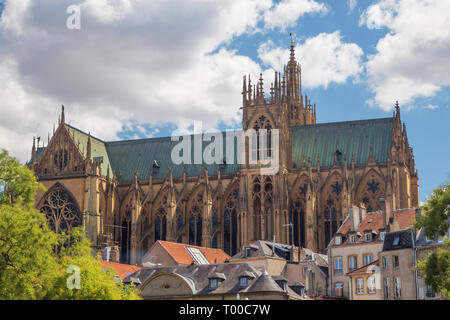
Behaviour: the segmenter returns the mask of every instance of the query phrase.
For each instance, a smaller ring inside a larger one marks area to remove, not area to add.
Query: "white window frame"
[[[350,256],[349,259],[349,270],[352,271],[357,269],[357,260],[356,256]],[[354,263],[353,267],[352,265],[352,260]]]
[[[395,279],[394,277],[394,297],[397,299],[401,298],[401,281],[400,277],[396,277]]]
[[[335,244],[337,245],[341,245],[341,237],[340,236],[336,236],[335,239]]]
[[[370,233],[366,233],[365,236],[365,240],[366,242],[370,242],[372,238],[372,234]]]
[[[356,281],[356,294],[360,295],[364,294],[364,279],[362,278],[357,278]]]
[[[373,256],[370,254],[366,254],[368,255],[364,255],[364,265],[365,265],[369,264],[373,262]],[[369,260],[368,257],[370,257],[370,260],[368,263],[367,260]]]
[[[384,281],[384,297],[385,299],[389,299],[390,297],[390,278],[385,278]]]
[[[334,273],[337,274],[342,274],[343,270],[342,269],[342,257],[335,257],[334,260]],[[339,261],[339,263],[335,263],[338,261]],[[338,267],[340,268],[337,268]]]
[[[367,279],[367,285],[368,293],[371,294],[376,293],[375,278],[376,277],[372,276]]]
[[[383,242],[384,241],[386,233],[387,232],[381,232],[380,234],[380,238]]]

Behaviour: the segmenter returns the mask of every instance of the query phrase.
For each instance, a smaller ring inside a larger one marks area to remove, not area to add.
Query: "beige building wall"
[[[389,287],[389,297],[387,300],[416,300],[416,289],[414,267],[415,266],[414,259],[414,249],[409,248],[407,249],[396,250],[381,252],[379,254],[379,259],[383,290],[383,298],[386,299],[384,284],[385,279],[389,279],[390,286]],[[400,278],[400,297],[395,297],[395,278]],[[394,267],[394,256],[398,257],[399,264],[398,267]],[[388,262],[387,269],[385,266],[385,259],[387,256]]]
[[[383,300],[383,294],[381,276],[381,272],[376,272],[372,274],[357,274],[349,276],[349,285],[350,291],[349,300]],[[369,292],[368,285],[368,278],[375,278],[375,289],[373,293]],[[362,294],[358,294],[357,289],[357,279],[363,279],[363,283],[364,285]]]
[[[348,298],[350,293],[349,286],[349,278],[346,274],[351,271],[349,268],[349,256],[355,256],[357,263],[356,268],[364,267],[364,256],[368,255],[372,255],[372,261],[378,260],[378,253],[382,250],[383,244],[382,242],[377,242],[375,243],[363,243],[352,245],[345,245],[341,247],[333,247],[329,249],[329,274],[330,284],[329,291],[330,295],[334,295],[336,283],[343,283],[343,296]],[[342,273],[340,274],[335,273],[335,257],[342,257]]]

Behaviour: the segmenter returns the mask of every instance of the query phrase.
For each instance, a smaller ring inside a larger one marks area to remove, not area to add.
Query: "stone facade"
[[[300,65],[296,61],[292,43],[290,59],[282,74],[277,72],[269,95],[264,94],[262,77],[256,85],[252,85],[250,77],[244,77],[243,86],[242,129],[268,130],[279,129],[279,171],[273,175],[261,175],[260,166],[250,165],[248,160],[238,165],[230,163],[214,164],[174,165],[169,158],[174,145],[169,138],[160,138],[113,142],[105,142],[66,124],[63,108],[58,126],[45,148],[33,145],[29,165],[49,191],[37,193],[35,206],[46,215],[53,228],[58,231],[70,229],[75,226],[84,226],[92,242],[100,248],[117,244],[120,248],[121,262],[135,264],[158,239],[224,249],[231,256],[245,245],[256,240],[269,240],[308,248],[315,252],[324,252],[331,238],[343,221],[352,203],[364,203],[369,211],[380,208],[379,198],[383,196],[392,209],[418,207],[418,179],[411,147],[408,142],[405,125],[401,123],[398,103],[392,118],[320,124],[316,124],[316,106],[302,93]],[[242,147],[247,155],[257,150],[246,142]]]

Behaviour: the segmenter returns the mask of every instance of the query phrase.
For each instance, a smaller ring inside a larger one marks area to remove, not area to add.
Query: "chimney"
[[[119,262],[120,257],[119,252],[119,250],[118,246],[112,246],[110,252],[110,261],[115,262]]]
[[[382,204],[383,223],[383,227],[386,229],[389,224],[391,213],[391,209],[389,201],[385,201],[387,200],[384,198],[380,198],[379,200]]]
[[[354,232],[355,231],[356,231],[360,223],[360,208],[354,205],[353,204],[350,208],[349,216],[350,218],[350,231]]]

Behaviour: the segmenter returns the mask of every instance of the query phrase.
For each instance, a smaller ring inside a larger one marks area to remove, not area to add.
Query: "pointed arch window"
[[[367,212],[371,212],[381,210],[382,206],[379,200],[380,198],[385,197],[384,187],[381,179],[378,174],[372,171],[372,172],[368,174],[362,182],[359,188],[359,203],[363,203],[365,205]]]
[[[165,241],[166,239],[166,226],[167,222],[166,217],[166,212],[163,208],[159,208],[157,211],[155,219],[155,242],[159,240]]]
[[[272,146],[271,131],[273,127],[269,119],[268,120],[266,116],[262,115],[254,122],[253,128],[256,132],[256,142],[253,142],[252,149],[253,154],[256,153],[255,157],[253,159],[261,160],[261,155],[266,155],[267,157],[271,157],[272,151]],[[259,129],[266,129],[266,135],[261,135],[260,138]]]
[[[40,212],[44,214],[51,229],[57,233],[64,232],[69,232],[74,228],[82,225],[82,215],[76,202],[73,198],[62,185],[57,184],[46,196],[40,208]]]
[[[189,223],[189,244],[194,245],[201,246],[202,242],[202,227],[203,229],[202,220],[203,197],[200,191],[194,198],[192,204],[190,212]]]
[[[293,222],[294,226],[293,230],[294,234],[294,245],[304,247],[306,246],[306,239],[305,234],[306,236],[305,219],[305,210],[306,194],[307,184],[305,183],[300,186],[297,193],[297,197],[293,204],[292,217]]]
[[[239,192],[238,187],[230,193],[226,199],[224,214],[224,251],[230,255],[234,255],[237,251],[237,230],[238,226],[237,219],[238,198]]]
[[[131,237],[131,212],[130,205],[126,205],[124,217],[122,221],[122,227],[121,248],[121,261],[124,263],[129,263],[130,261]]]
[[[213,215],[212,218],[212,230],[213,234],[212,243],[212,248],[218,248],[219,223],[219,220],[217,212],[215,205],[213,205],[212,208]]]

